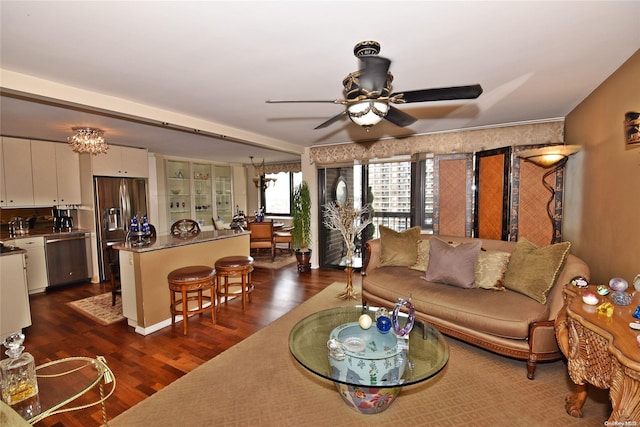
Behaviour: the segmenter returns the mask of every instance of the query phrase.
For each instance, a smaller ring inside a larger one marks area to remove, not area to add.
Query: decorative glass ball
[[[384,316],[379,316],[376,321],[376,324],[378,329],[380,333],[385,334],[389,332],[391,328],[392,325],[391,320],[389,317],[382,315]]]
[[[612,278],[609,282],[609,287],[615,291],[622,292],[624,292],[628,287],[628,282],[622,278],[616,277],[617,278]]]

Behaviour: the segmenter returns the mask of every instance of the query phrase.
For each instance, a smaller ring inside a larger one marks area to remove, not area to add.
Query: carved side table
[[[614,312],[612,317],[597,313],[596,307],[585,304],[582,299],[582,294],[587,290],[597,295],[594,285],[583,291],[570,284],[564,288],[564,297],[565,303],[555,322],[556,334],[560,348],[567,358],[569,376],[576,385],[575,391],[566,398],[565,406],[568,414],[575,417],[582,417],[582,407],[587,397],[587,383],[608,390],[613,410],[608,422],[622,423],[630,422],[622,425],[640,425],[640,350],[636,338],[639,332],[629,327],[629,323],[635,320],[631,315],[640,302],[640,292],[635,294],[629,306],[614,306]],[[610,300],[610,296],[599,296],[600,304]]]

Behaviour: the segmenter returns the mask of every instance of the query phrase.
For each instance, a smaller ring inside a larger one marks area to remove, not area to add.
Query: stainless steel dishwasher
[[[85,281],[91,277],[88,266],[87,257],[87,236],[83,233],[68,233],[58,236],[45,238],[45,246],[48,278],[50,287]]]

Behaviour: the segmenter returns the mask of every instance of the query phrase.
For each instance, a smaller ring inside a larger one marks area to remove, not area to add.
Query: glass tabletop
[[[299,363],[314,374],[332,381],[351,386],[374,385],[379,388],[404,386],[422,382],[436,375],[447,363],[449,356],[449,348],[443,336],[432,326],[416,320],[408,339],[397,337],[392,330],[385,334],[380,333],[374,324],[371,328],[365,330],[359,326],[358,321],[361,315],[366,313],[374,320],[378,308],[357,306],[332,308],[315,313],[299,321],[292,329],[289,336],[289,347],[292,354]],[[329,354],[328,341],[332,338],[339,338],[346,350],[344,360],[337,360]],[[372,370],[380,371],[375,379],[371,374]],[[369,350],[377,345],[376,351]],[[339,371],[349,371],[340,375]],[[370,348],[364,351],[365,346]]]

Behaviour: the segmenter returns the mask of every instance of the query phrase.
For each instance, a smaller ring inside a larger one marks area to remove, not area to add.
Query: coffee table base
[[[336,382],[334,383],[341,397],[350,408],[362,414],[376,414],[384,411],[393,403],[400,392],[401,387],[389,388],[383,388],[360,386],[350,386]]]

